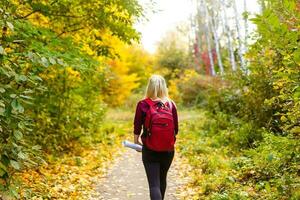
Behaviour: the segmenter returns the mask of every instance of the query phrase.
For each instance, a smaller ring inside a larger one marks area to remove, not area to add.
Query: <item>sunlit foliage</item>
[[[119,42],[129,43],[139,39],[139,35],[132,26],[135,20],[142,15],[142,7],[135,1],[60,1],[5,0],[0,2],[0,24],[1,28],[0,49],[0,144],[0,191],[4,191],[12,197],[18,197],[14,176],[15,171],[29,169],[45,162],[43,158],[45,153],[70,150],[72,142],[77,141],[84,137],[91,136],[98,132],[106,107],[103,92],[112,84],[108,80],[114,79],[109,72],[113,69],[100,57],[112,56],[112,47],[102,41],[103,36],[110,38],[118,38]],[[134,75],[123,73],[122,79],[135,79]]]

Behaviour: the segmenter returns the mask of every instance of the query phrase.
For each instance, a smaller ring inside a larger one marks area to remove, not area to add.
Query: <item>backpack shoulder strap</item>
[[[155,105],[156,103],[152,101],[149,97],[148,97],[144,99],[145,101],[150,107]],[[166,107],[168,103],[170,109],[171,111],[173,107],[173,103],[175,103],[171,100],[169,100],[165,103],[164,104]]]
[[[150,119],[151,117],[149,113],[150,110],[151,112],[151,106],[152,108],[155,104],[150,98],[146,98],[144,99],[147,104],[148,104],[150,108],[146,114],[145,120],[144,124],[146,128],[147,134],[149,134],[150,123],[151,119]]]
[[[171,111],[172,111],[172,100],[166,102],[168,103],[168,104]]]
[[[154,104],[154,103],[150,98],[146,98],[144,99],[146,103],[150,106],[153,106]]]

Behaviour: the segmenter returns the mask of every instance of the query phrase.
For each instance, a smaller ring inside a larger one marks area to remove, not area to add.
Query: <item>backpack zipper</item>
[[[168,126],[168,123],[152,123],[152,125],[161,125],[165,127]]]

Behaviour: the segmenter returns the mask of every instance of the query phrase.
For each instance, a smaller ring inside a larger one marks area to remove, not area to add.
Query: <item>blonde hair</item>
[[[148,84],[146,90],[145,98],[151,98],[153,99],[158,98],[165,102],[166,101],[172,101],[169,99],[168,90],[165,79],[160,75],[157,75],[155,74],[151,76],[148,82]]]

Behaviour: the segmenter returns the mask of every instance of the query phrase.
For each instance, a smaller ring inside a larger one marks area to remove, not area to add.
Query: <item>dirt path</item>
[[[97,185],[95,193],[91,200],[150,200],[149,189],[146,175],[142,160],[142,154],[131,149],[120,146],[122,152],[118,153],[119,156],[115,158],[115,161],[101,181]],[[167,186],[165,200],[177,200],[186,199],[186,193],[191,191],[183,191],[184,186],[191,180],[186,174],[188,170],[189,166],[180,155],[177,149],[175,149],[175,155],[167,176]],[[128,112],[120,111],[117,116],[114,112],[109,112],[112,114],[107,118],[115,123],[122,123],[130,121],[132,117]],[[180,116],[180,120],[187,120],[194,117],[192,112],[188,111]],[[128,127],[129,135],[132,130]]]
[[[123,154],[118,158],[101,183],[98,183],[97,190],[98,196],[91,199],[110,200],[146,200],[150,199],[148,186],[147,179],[142,161],[142,154],[131,149],[126,148]],[[182,179],[178,178],[177,179],[180,166],[178,161],[179,157],[175,154],[173,162],[168,173],[166,195],[165,200],[179,200],[180,192],[180,187],[186,182]]]

